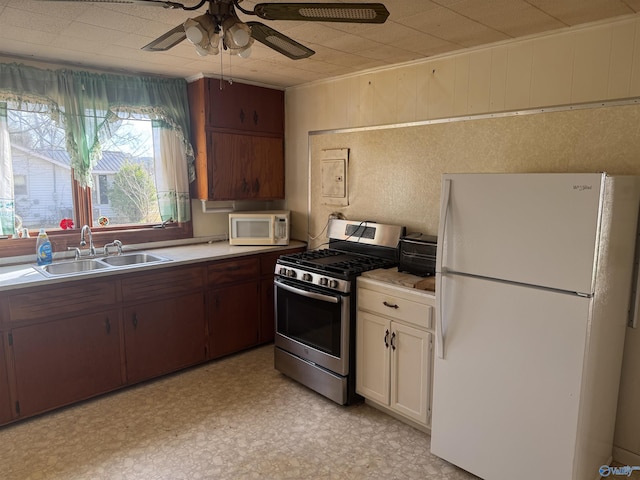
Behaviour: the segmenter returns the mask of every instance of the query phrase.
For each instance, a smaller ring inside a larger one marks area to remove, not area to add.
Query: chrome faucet
[[[105,244],[104,249],[104,255],[107,256],[109,255],[109,249],[110,247],[114,247],[118,250],[117,251],[116,255],[122,255],[122,246],[123,248],[122,242],[116,239],[113,242]]]
[[[92,237],[92,233],[90,228],[88,225],[84,225],[81,230],[81,234],[80,245],[82,247],[86,246],[86,243],[85,236],[88,232],[89,244],[89,253],[92,258],[96,255],[96,251],[93,242]]]

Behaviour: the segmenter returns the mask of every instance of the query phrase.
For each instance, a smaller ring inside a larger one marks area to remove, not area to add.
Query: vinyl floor
[[[478,478],[430,454],[429,436],[363,403],[346,407],[338,405],[282,375],[273,368],[273,345],[267,345],[30,419],[0,428],[0,480],[119,480],[334,479],[338,480],[363,479],[473,480]]]

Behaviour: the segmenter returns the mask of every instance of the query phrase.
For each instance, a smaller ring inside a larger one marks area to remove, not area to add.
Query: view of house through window
[[[7,112],[7,122],[10,139],[15,203],[16,223],[31,230],[60,228],[61,221],[66,218],[75,220],[76,216],[73,202],[73,176],[70,157],[65,148],[65,132],[45,113],[12,109],[9,102]],[[152,125],[150,119],[138,116],[117,121],[111,128],[112,136],[101,144],[102,157],[92,171],[93,185],[91,191],[93,226],[101,224],[115,225],[157,223],[160,219],[155,182]]]

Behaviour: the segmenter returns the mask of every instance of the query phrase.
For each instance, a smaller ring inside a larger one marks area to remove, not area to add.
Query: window
[[[97,192],[96,196],[99,200],[96,202],[94,198],[94,203],[99,203],[101,205],[105,205],[109,204],[109,194],[108,190],[109,186],[107,179],[107,175],[103,174],[97,176],[96,186],[94,189],[94,194]]]
[[[27,184],[27,175],[17,174],[14,173],[13,177],[14,179],[14,193],[16,196],[23,195],[28,195]]]
[[[33,231],[45,227],[58,253],[77,246],[78,229],[83,225],[92,225],[94,241],[112,241],[116,238],[126,243],[144,243],[192,237],[190,210],[189,184],[195,177],[193,149],[189,142],[189,113],[186,80],[168,78],[83,72],[68,69],[46,70],[14,63],[0,63],[0,170],[5,174],[0,176],[0,257],[33,254],[33,243],[16,238],[16,224]],[[174,222],[161,229],[151,227],[171,218]]]
[[[72,178],[70,166],[64,146],[64,131],[55,125],[46,113],[39,112],[34,104],[23,110],[16,109],[10,102],[7,106],[7,123],[10,139],[15,201],[15,213],[21,226],[30,230],[58,228],[61,220],[73,215]]]
[[[16,214],[24,227],[31,230],[59,228],[61,220],[69,218],[80,224],[73,201],[73,178],[70,158],[65,148],[65,131],[54,124],[47,113],[42,112],[34,105],[25,112],[8,102],[7,107],[7,121],[10,138]],[[102,145],[102,157],[93,169],[93,186],[90,190],[93,207],[92,226],[142,225],[161,222],[157,194],[151,120],[140,114],[134,119],[117,120],[110,129],[111,135]]]

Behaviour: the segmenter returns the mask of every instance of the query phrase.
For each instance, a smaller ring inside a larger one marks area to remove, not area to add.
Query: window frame
[[[63,253],[79,247],[80,231],[83,225],[91,225],[93,242],[99,253],[105,244],[117,239],[121,241],[125,246],[135,244],[160,242],[193,238],[193,228],[192,221],[168,223],[163,228],[157,228],[157,224],[132,224],[107,227],[93,226],[91,221],[92,203],[92,192],[90,187],[82,188],[77,180],[73,178],[72,183],[74,207],[74,229],[69,230],[57,229],[48,229],[47,233],[51,242],[55,258],[57,253]],[[35,248],[38,231],[33,229],[29,231],[30,238],[0,238],[0,258],[21,256],[35,254]]]
[[[54,254],[66,252],[79,246],[81,226],[86,225],[91,226],[93,241],[99,253],[105,244],[117,239],[125,245],[187,239],[193,237],[193,230],[192,221],[168,223],[161,228],[157,228],[158,223],[148,224],[128,224],[102,227],[93,225],[93,213],[92,187],[83,188],[75,178],[71,169],[71,184],[73,201],[75,229],[65,230],[58,228],[47,229],[47,233],[52,244]],[[28,238],[0,238],[0,258],[30,255],[34,253],[38,230],[30,229]],[[26,186],[28,190],[28,181]]]
[[[189,112],[185,79],[103,73],[99,74],[70,69],[46,70],[28,65],[0,63],[0,72],[6,81],[0,88],[2,101],[9,100],[47,105],[60,115],[66,107],[72,110],[78,102],[65,103],[65,97],[58,95],[64,90],[57,87],[63,84],[85,93],[85,82],[89,87],[96,86],[99,90],[104,84],[109,106],[117,105],[133,112],[161,114],[164,121],[180,132],[186,149],[189,167],[193,173],[193,151],[189,141]],[[160,242],[193,238],[193,217],[186,221],[166,224],[163,228],[156,228],[158,224],[124,225],[105,227],[91,227],[95,246],[100,252],[105,244],[117,239],[125,245]],[[92,188],[83,188],[75,178],[72,167],[72,189],[75,229],[69,230],[53,228],[47,230],[53,249],[55,257],[71,248],[79,247],[80,230],[83,225],[92,225]],[[37,231],[29,230],[30,238],[12,238],[0,237],[0,258],[17,257],[34,255]],[[25,91],[22,83],[25,78],[30,80],[29,91]],[[21,258],[6,263],[25,263]],[[191,190],[189,197],[194,198]],[[188,207],[192,210],[190,201]],[[138,88],[143,94],[139,95]]]

